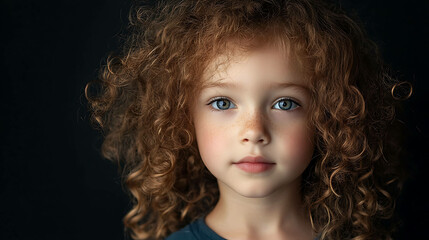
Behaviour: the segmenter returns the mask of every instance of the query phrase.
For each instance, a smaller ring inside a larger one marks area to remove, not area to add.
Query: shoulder
[[[191,223],[180,230],[176,232],[173,233],[166,238],[166,240],[198,240],[198,238],[196,237],[192,227],[195,223]]]
[[[226,240],[218,235],[211,229],[205,224],[204,217],[198,219],[176,232],[167,237],[166,240]]]

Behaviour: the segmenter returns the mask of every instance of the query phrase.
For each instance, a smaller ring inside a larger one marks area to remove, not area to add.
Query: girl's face
[[[218,65],[225,58],[221,56],[212,62],[205,72],[203,78],[204,86],[197,98],[193,108],[193,117],[199,151],[202,159],[209,171],[217,178],[220,189],[229,189],[245,197],[265,197],[300,180],[301,175],[308,165],[312,157],[314,147],[313,142],[313,130],[308,128],[306,116],[310,100],[306,79],[299,65],[276,49],[272,48],[266,48],[257,50],[243,56],[234,56],[229,60],[229,64]]]

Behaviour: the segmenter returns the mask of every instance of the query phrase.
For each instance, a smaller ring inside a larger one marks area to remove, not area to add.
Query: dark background
[[[1,80],[0,111],[1,151],[0,174],[0,239],[124,239],[122,218],[130,207],[127,195],[122,189],[116,165],[100,157],[101,134],[90,127],[83,91],[85,84],[97,76],[97,72],[110,52],[117,49],[121,40],[118,35],[126,28],[128,11],[131,3],[127,1],[92,0],[36,1],[1,0],[0,10],[1,22],[1,45],[2,60],[0,76]],[[414,84],[414,95],[404,103],[403,111],[398,113],[398,118],[404,123],[408,140],[404,148],[409,156],[404,160],[410,174],[398,203],[398,213],[403,222],[396,239],[429,239],[427,231],[429,209],[425,195],[428,190],[427,181],[428,160],[426,152],[428,146],[428,101],[426,97],[428,89],[429,1],[341,1],[345,9],[359,15],[371,37],[378,43],[385,59],[400,80],[408,81]]]

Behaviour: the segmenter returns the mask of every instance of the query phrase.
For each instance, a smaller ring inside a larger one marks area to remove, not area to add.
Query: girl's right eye
[[[227,110],[233,108],[235,108],[235,105],[229,100],[225,98],[218,98],[213,100],[207,105],[211,105],[212,108],[216,110]]]

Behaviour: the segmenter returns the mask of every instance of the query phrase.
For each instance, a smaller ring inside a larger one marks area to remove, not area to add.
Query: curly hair
[[[107,64],[101,69],[99,78],[87,84],[84,93],[89,102],[93,122],[101,127],[105,135],[101,150],[104,157],[124,163],[125,182],[133,198],[133,206],[123,221],[134,239],[162,238],[209,212],[217,202],[219,195],[216,180],[205,167],[199,155],[190,111],[193,101],[201,86],[202,73],[215,57],[235,50],[250,51],[257,45],[266,42],[280,41],[291,48],[302,63],[310,79],[311,107],[310,125],[314,126],[316,132],[315,151],[311,162],[302,177],[302,197],[314,230],[324,239],[390,239],[392,225],[391,219],[400,182],[395,171],[399,154],[393,150],[397,145],[393,138],[396,101],[389,92],[398,81],[390,77],[380,57],[377,47],[367,36],[362,27],[340,10],[327,2],[304,0],[251,0],[247,1],[219,0],[182,0],[159,4],[153,8],[146,6],[135,6],[131,9],[129,30],[122,52],[108,58]],[[93,86],[98,86],[98,93],[90,94]]]

